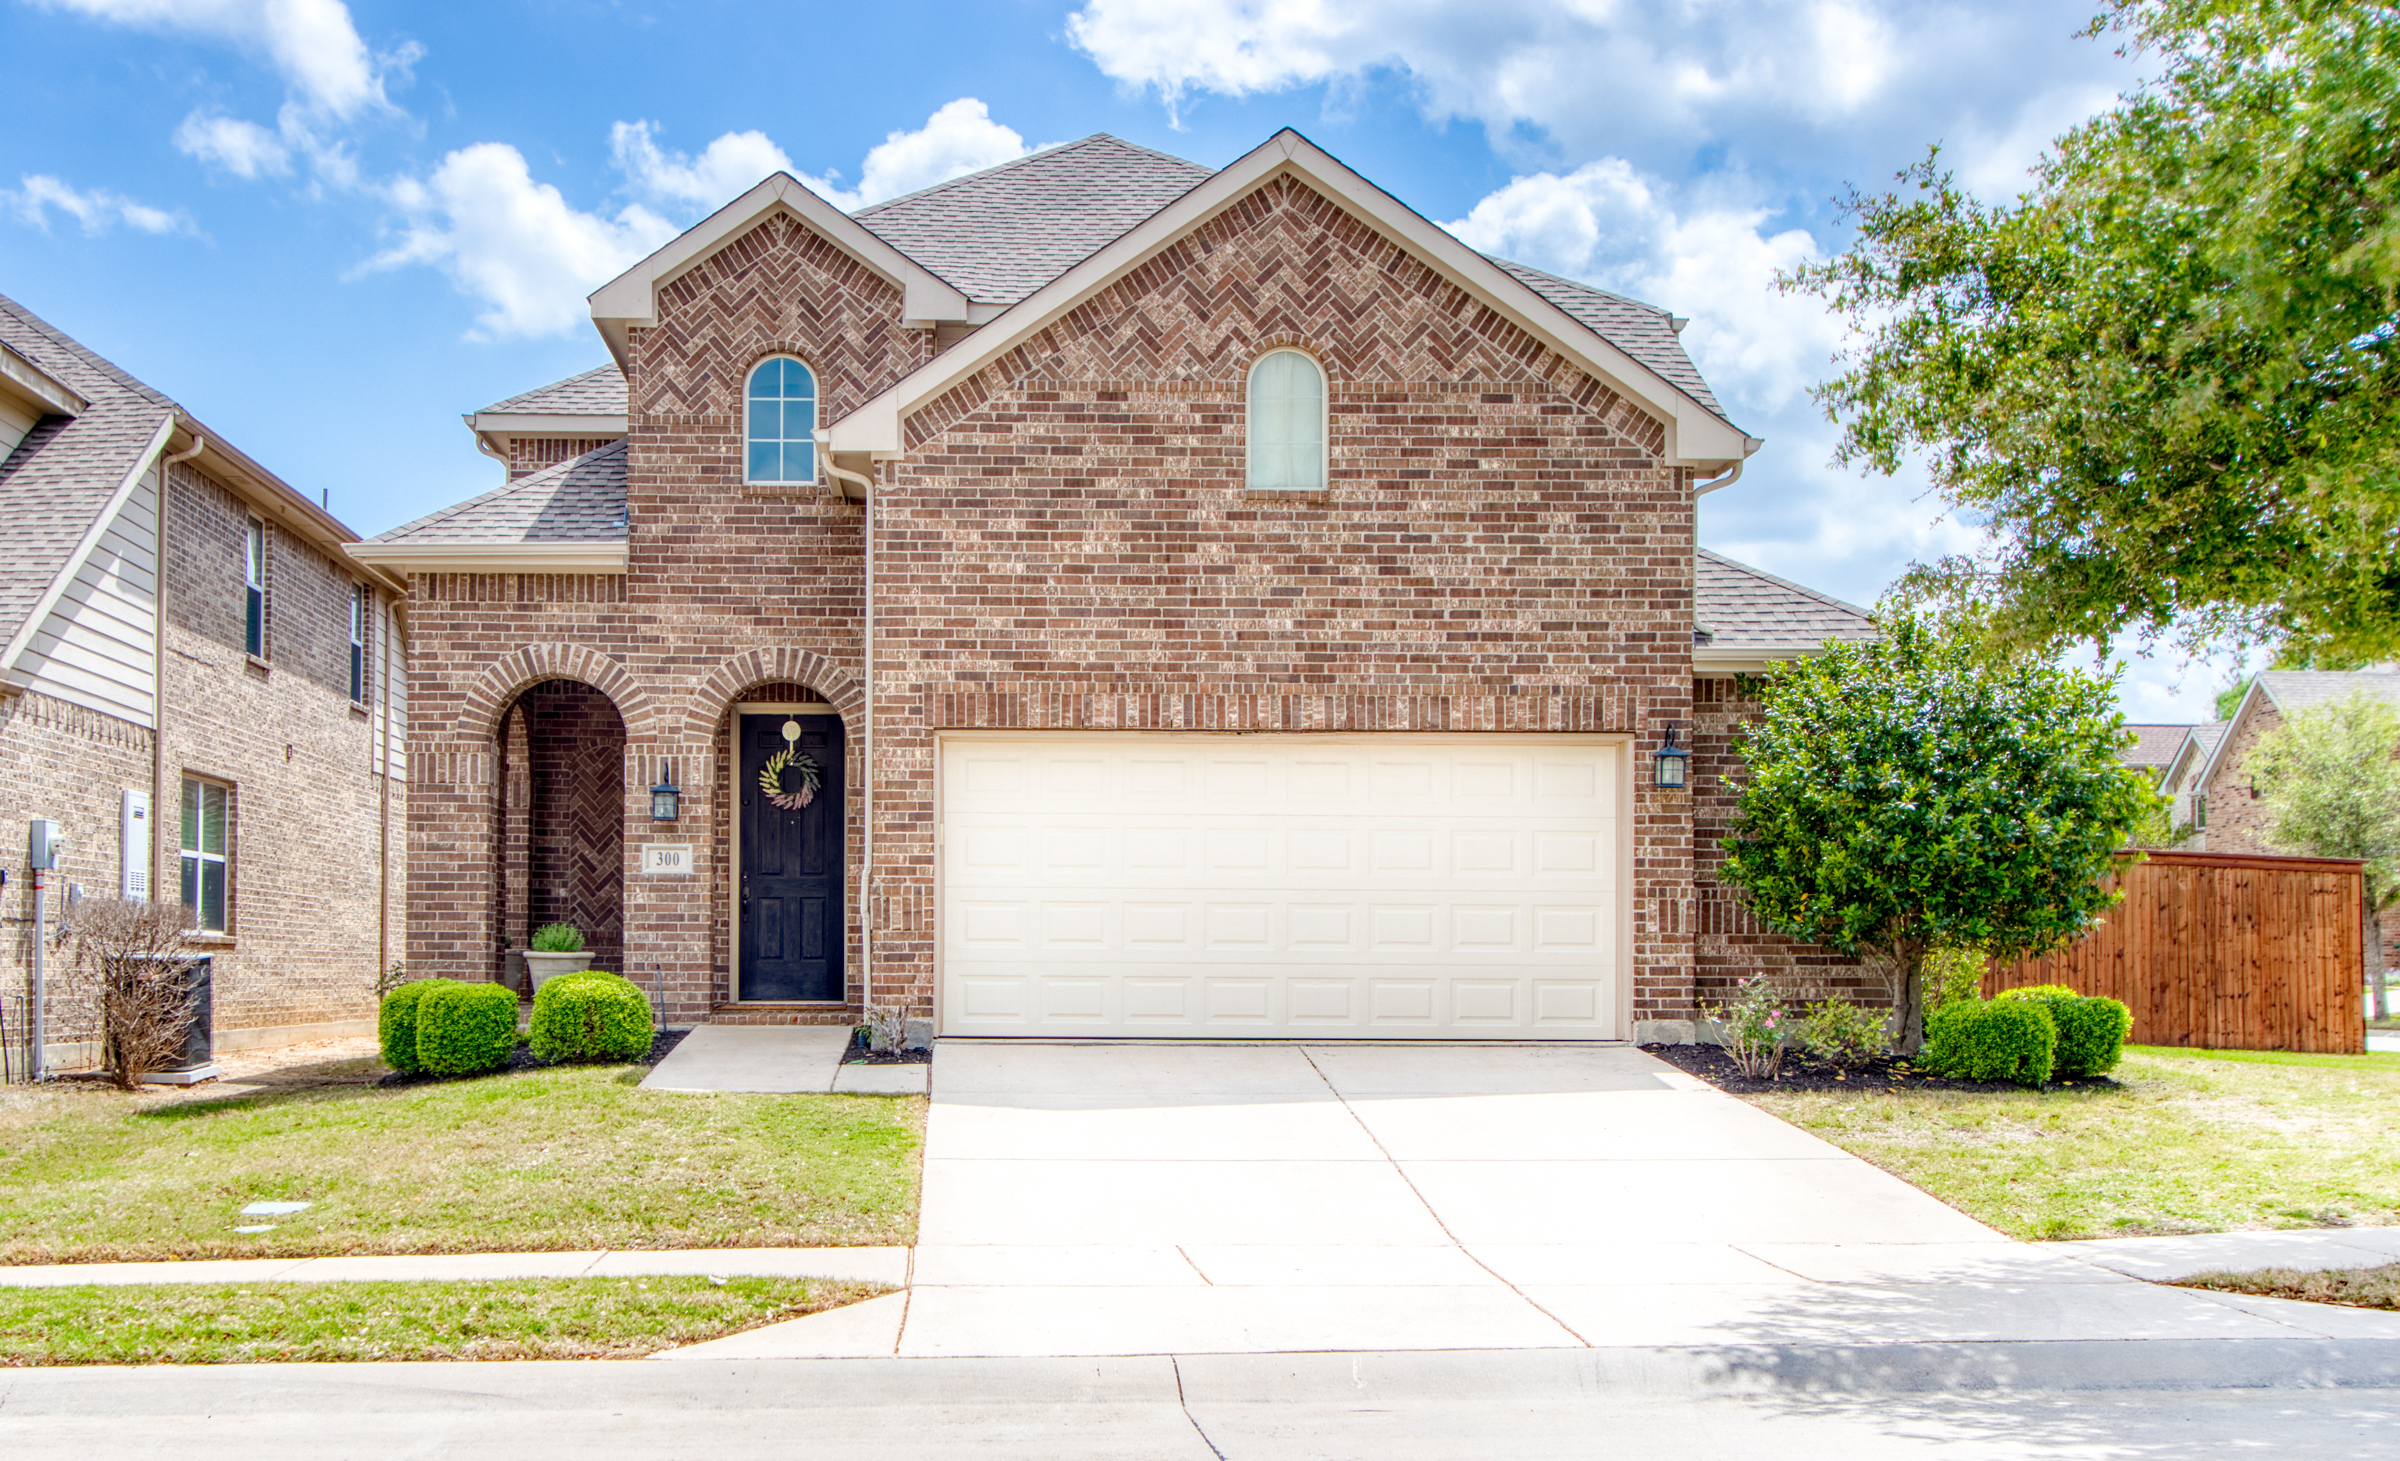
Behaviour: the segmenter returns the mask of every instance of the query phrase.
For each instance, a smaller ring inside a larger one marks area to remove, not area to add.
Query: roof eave
[[[0,390],[19,397],[41,414],[77,416],[90,408],[88,399],[11,347],[0,343]]]
[[[1251,190],[1286,170],[1342,202],[1434,262],[1472,295],[1661,420],[1666,430],[1665,462],[1709,473],[1727,471],[1761,444],[1483,256],[1361,176],[1288,127],[998,317],[1005,329],[982,329],[831,425],[834,449],[891,458],[904,455],[901,421],[906,415],[966,379],[1023,337],[1048,325]]]
[[[939,322],[968,320],[970,308],[963,293],[819,196],[789,174],[778,171],[589,295],[592,318],[620,368],[629,368],[629,330],[656,325],[656,291],[712,255],[723,244],[781,208],[903,292],[903,325],[926,329]]]
[[[499,572],[513,570],[547,573],[625,573],[630,549],[624,540],[559,543],[389,543],[370,541],[350,543],[345,550],[354,561],[401,575],[441,572]]]
[[[1773,665],[1818,657],[1824,654],[1832,641],[1763,644],[1722,644],[1694,645],[1691,663],[1696,674],[1721,675],[1764,672]]]

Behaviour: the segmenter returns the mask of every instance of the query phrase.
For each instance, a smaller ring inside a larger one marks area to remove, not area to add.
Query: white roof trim
[[[625,541],[609,542],[521,543],[435,543],[417,544],[358,542],[345,545],[345,551],[357,562],[402,573],[463,572],[626,573],[630,554]]]
[[[2227,719],[2224,733],[2201,766],[2196,781],[2192,784],[2195,790],[2204,793],[2215,777],[2219,765],[2233,744],[2254,703],[2263,697],[2272,703],[2273,697],[2266,687],[2263,673],[2253,676],[2250,684],[2232,716]]]
[[[13,349],[0,344],[0,388],[22,397],[40,409],[43,414],[79,415],[89,407],[87,399]]]
[[[834,452],[904,456],[902,422],[906,416],[973,375],[1023,338],[1045,327],[1279,173],[1288,171],[1347,207],[1439,268],[1472,295],[1665,422],[1669,464],[1723,472],[1763,445],[1464,244],[1287,127],[1249,154],[1204,181],[1080,264],[1002,313],[998,320],[946,351],[831,426]]]
[[[159,422],[150,441],[91,522],[39,600],[5,648],[0,650],[0,666],[12,671],[33,637],[46,621],[87,558],[143,478],[150,473],[176,425],[176,414],[170,410]]]
[[[589,295],[592,317],[620,367],[628,366],[628,330],[656,325],[656,291],[777,210],[787,211],[903,292],[903,324],[920,328],[942,321],[966,321],[969,304],[964,294],[812,192],[788,173],[777,172]]]
[[[1692,655],[1694,674],[1721,675],[1747,673],[1762,673],[1773,664],[1820,657],[1826,651],[1827,643],[1820,642],[1760,645],[1694,645]]]
[[[629,420],[625,414],[578,414],[477,412],[465,418],[471,429],[479,434],[494,433],[510,436],[545,437],[612,437],[626,435]]]

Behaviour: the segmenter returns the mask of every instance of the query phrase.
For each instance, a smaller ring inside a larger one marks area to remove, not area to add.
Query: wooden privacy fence
[[[2353,860],[2154,851],[2143,861],[2122,867],[2110,880],[2126,895],[2083,940],[2047,956],[1990,971],[1984,981],[1985,992],[2053,982],[2124,1001],[2131,1009],[2133,1044],[2360,1054],[2364,1048],[2362,909],[2363,864]]]

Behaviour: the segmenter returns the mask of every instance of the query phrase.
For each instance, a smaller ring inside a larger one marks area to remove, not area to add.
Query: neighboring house
[[[191,907],[213,964],[213,1016],[220,1050],[370,1029],[377,969],[400,954],[407,805],[398,757],[405,742],[403,650],[394,581],[344,555],[353,533],[177,405],[8,299],[0,296],[0,868],[0,902],[16,935],[0,946],[0,989],[20,995],[30,984],[32,882],[26,871],[29,822],[58,821],[68,841],[49,907],[55,917],[76,895],[178,897]],[[49,1014],[52,1063],[66,1069],[97,1058],[89,1014],[63,998],[58,981]]]
[[[506,485],[350,549],[410,584],[412,972],[492,979],[540,923],[577,922],[603,965],[652,988],[667,1020],[852,1022],[868,1003],[931,1011],[945,1035],[1637,1038],[1690,1015],[1712,968],[1816,957],[1753,930],[1704,934],[1696,844],[1722,823],[1722,744],[1738,673],[1867,629],[1861,611],[1695,550],[1695,496],[1731,480],[1758,443],[1728,420],[1659,309],[1478,254],[1289,130],[1218,172],[1099,135],[845,216],[787,175],[770,177],[591,297],[613,364],[468,416]],[[1701,792],[1652,785],[1669,731],[1695,744]]]
[[[2193,727],[2187,724],[2127,724],[2121,729],[2132,736],[2132,743],[2119,751],[2120,763],[2144,770],[2149,774],[2154,785],[2160,783]]]
[[[2230,723],[2224,720],[2188,726],[2159,776],[2158,788],[2171,799],[2169,815],[2171,827],[2193,829],[2176,847],[2185,851],[2206,851],[2205,798],[2201,793],[2202,773]]]

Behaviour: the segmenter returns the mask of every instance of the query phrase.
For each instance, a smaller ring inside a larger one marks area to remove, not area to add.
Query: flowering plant
[[[1702,1006],[1702,1014],[1717,1024],[1726,1053],[1747,1079],[1772,1081],[1779,1073],[1786,1041],[1795,1033],[1792,1014],[1767,976],[1761,972],[1740,984],[1727,1003]]]

